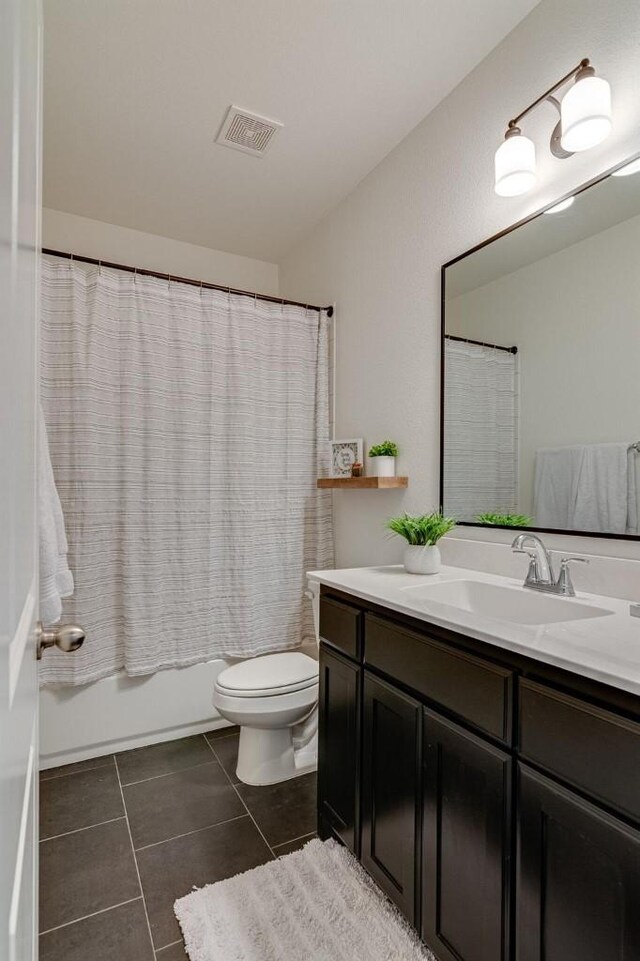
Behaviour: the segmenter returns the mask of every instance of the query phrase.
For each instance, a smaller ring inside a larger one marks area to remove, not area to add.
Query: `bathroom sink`
[[[556,597],[516,587],[511,587],[468,579],[462,579],[404,588],[418,607],[426,606],[436,603],[467,612],[520,625],[540,625],[596,618],[611,615],[612,611],[571,599]]]

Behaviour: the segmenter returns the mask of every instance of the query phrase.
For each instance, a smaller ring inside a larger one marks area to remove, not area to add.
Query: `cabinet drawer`
[[[361,655],[361,625],[362,613],[357,609],[331,598],[321,597],[320,604],[320,638],[354,659],[359,659]]]
[[[365,663],[387,674],[455,714],[478,729],[509,745],[512,741],[513,672],[492,663],[449,647],[428,636],[401,628],[379,617],[367,614],[365,618]]]
[[[640,822],[640,725],[603,709],[532,681],[522,679],[520,683],[519,713],[520,749],[522,756],[617,811]]]

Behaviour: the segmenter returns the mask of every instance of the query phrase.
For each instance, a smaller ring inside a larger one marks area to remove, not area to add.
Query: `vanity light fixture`
[[[535,146],[531,140],[523,135],[519,125],[521,120],[542,103],[550,102],[561,116],[551,135],[550,146],[551,153],[558,159],[565,159],[577,152],[593,147],[607,137],[612,128],[610,86],[604,79],[597,77],[589,59],[585,58],[574,68],[509,122],[504,141],[496,151],[495,160],[495,192],[501,196],[517,196],[530,190],[536,181]],[[560,102],[553,94],[570,81],[574,82]]]
[[[640,158],[639,158],[625,165],[612,173],[612,176],[617,177],[625,177],[640,172]]]
[[[575,200],[575,196],[571,196],[567,198],[550,207],[543,212],[546,214],[553,214],[561,212],[571,207]]]

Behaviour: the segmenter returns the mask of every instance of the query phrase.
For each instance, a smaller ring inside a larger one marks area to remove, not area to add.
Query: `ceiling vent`
[[[279,122],[262,117],[233,105],[229,108],[217,138],[216,142],[228,147],[256,156],[262,156],[267,152],[276,133],[283,125]]]

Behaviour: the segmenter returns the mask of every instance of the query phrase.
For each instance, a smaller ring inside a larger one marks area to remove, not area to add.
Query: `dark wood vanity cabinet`
[[[361,862],[411,923],[415,923],[419,850],[421,705],[415,700],[365,670],[363,699],[362,830]]]
[[[321,598],[319,809],[319,836],[336,836],[347,845],[441,961],[640,961],[640,698],[465,637],[341,594]]]
[[[336,836],[358,857],[360,852],[359,811],[360,767],[360,695],[361,679],[359,666],[329,649],[324,643],[320,648],[319,669],[319,753],[318,776],[318,810],[319,832],[322,837]]]
[[[519,790],[516,961],[637,961],[640,957],[640,832],[522,764],[519,769]]]
[[[425,707],[423,745],[424,797],[422,879],[422,937],[443,961],[508,961],[510,946],[509,916],[511,859],[512,759],[508,754]]]

